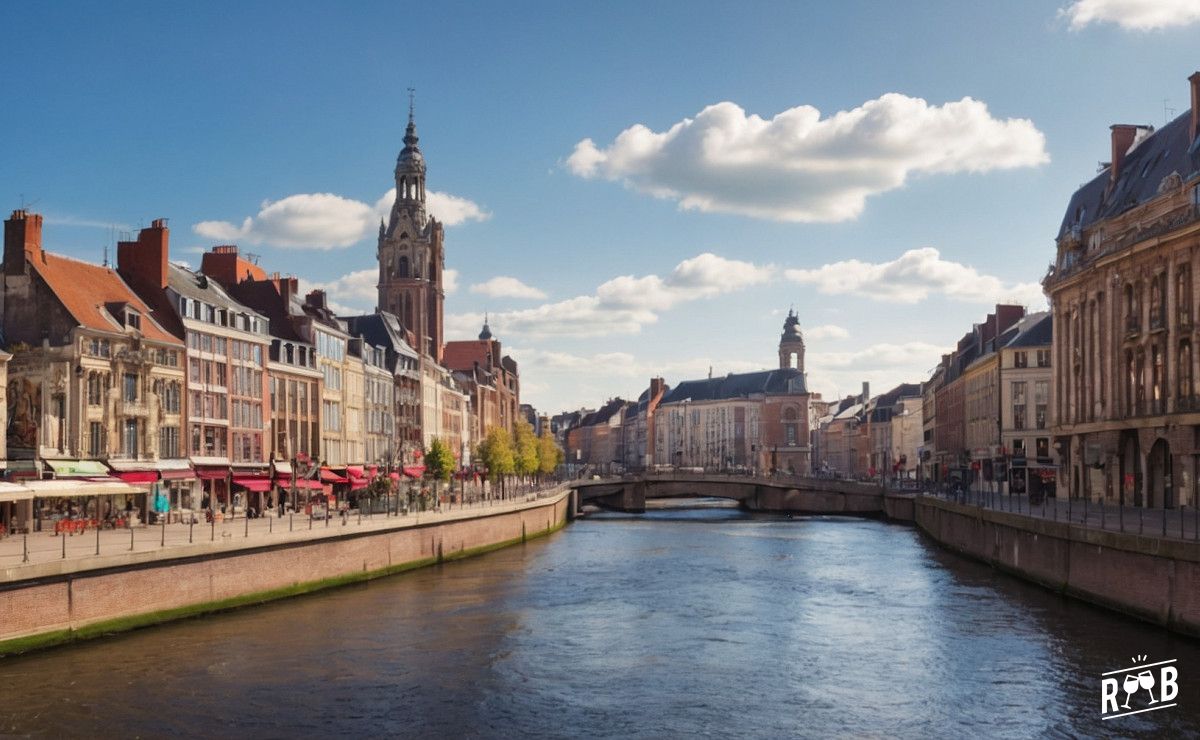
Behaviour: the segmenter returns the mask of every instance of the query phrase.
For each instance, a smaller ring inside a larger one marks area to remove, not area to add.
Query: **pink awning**
[[[350,488],[353,490],[358,490],[365,489],[369,485],[366,479],[359,478],[352,480]]]
[[[229,473],[228,468],[212,467],[199,467],[195,469],[195,476],[202,480],[218,480],[225,479]]]
[[[328,468],[321,468],[320,473],[321,481],[328,483],[345,483],[349,482],[348,479],[334,472]]]
[[[403,469],[404,474],[410,477],[418,478],[424,475],[426,467],[422,465],[417,465],[415,466],[405,466]]]
[[[347,466],[347,476],[351,478],[364,478],[364,470],[362,466]]]
[[[390,480],[396,481],[400,480],[401,476],[398,472],[393,472],[388,475],[392,479]]]
[[[161,480],[189,480],[194,479],[198,476],[191,468],[184,470],[160,470]]]

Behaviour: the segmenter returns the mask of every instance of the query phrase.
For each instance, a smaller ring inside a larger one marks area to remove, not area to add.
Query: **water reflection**
[[[656,736],[749,734],[759,736],[1008,736],[1160,733],[1195,736],[1200,695],[1200,646],[1159,630],[1076,603],[938,550],[912,529],[871,521],[833,517],[791,518],[703,508],[591,517],[550,538],[478,558],[341,590],[0,662],[6,701],[0,709],[0,731],[38,735],[328,736],[332,734],[439,736]],[[1136,653],[1178,658],[1181,678],[1178,708],[1100,723],[1099,677]]]

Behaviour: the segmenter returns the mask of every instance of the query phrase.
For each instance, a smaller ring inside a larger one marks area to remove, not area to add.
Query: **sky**
[[[98,263],[124,233],[168,217],[172,259],[197,266],[203,250],[235,242],[268,270],[296,275],[350,313],[371,311],[375,300],[375,239],[380,210],[386,210],[413,87],[416,123],[426,161],[430,211],[446,224],[447,339],[475,338],[486,312],[494,333],[521,366],[522,400],[549,414],[639,395],[653,375],[680,380],[774,367],[783,319],[794,306],[806,336],[808,386],[828,397],[924,380],[943,352],[1000,300],[1045,309],[1039,283],[1054,255],[1054,239],[1071,193],[1109,159],[1111,123],[1161,124],[1190,108],[1188,76],[1200,67],[1193,40],[1200,25],[1200,0],[1009,0],[1005,2],[642,2],[600,3],[42,3],[10,10],[0,56],[9,102],[0,108],[0,207],[43,213],[45,248]]]

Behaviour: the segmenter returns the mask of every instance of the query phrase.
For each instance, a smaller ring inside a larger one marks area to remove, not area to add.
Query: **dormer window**
[[[138,312],[131,310],[127,310],[125,316],[125,325],[130,328],[140,330],[141,328],[141,317]]]

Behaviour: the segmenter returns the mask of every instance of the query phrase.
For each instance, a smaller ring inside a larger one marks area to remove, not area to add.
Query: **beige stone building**
[[[1059,485],[1072,495],[1158,508],[1196,505],[1200,457],[1200,419],[1196,277],[1200,259],[1200,71],[1189,78],[1191,107],[1158,130],[1145,126],[1115,125],[1111,127],[1111,157],[1104,169],[1071,197],[1058,234],[1056,259],[1044,281],[1053,311],[1052,369],[1055,418],[1053,434],[1064,459]]]
[[[1053,319],[1048,312],[1029,315],[1018,325],[1016,334],[1007,341],[1001,351],[1001,404],[1002,420],[1001,443],[1008,466],[1006,490],[1011,492],[1055,495],[1059,458],[1052,444],[1051,432],[1053,424],[1051,348]]]

